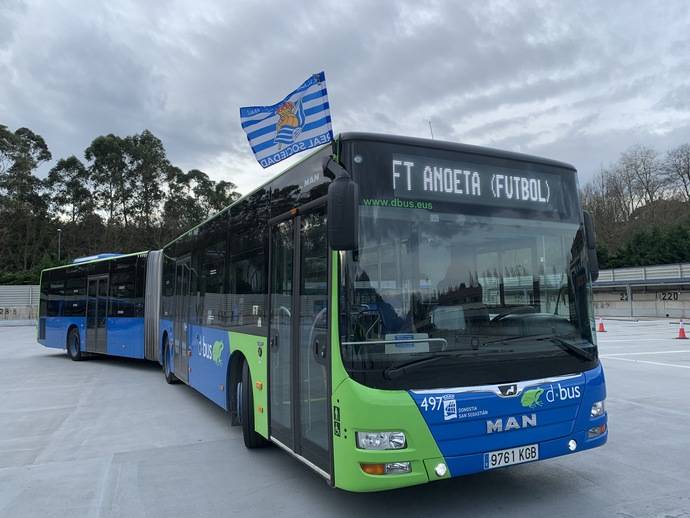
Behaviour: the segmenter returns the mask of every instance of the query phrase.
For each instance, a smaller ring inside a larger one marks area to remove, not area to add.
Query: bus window
[[[54,317],[62,316],[62,309],[64,301],[65,291],[65,270],[63,269],[51,270],[50,279],[48,290],[47,316]]]
[[[265,223],[264,219],[265,211],[252,196],[243,203],[232,209],[230,229],[230,245],[231,259],[229,267],[230,297],[230,317],[229,322],[231,326],[247,326],[264,328],[266,294],[264,236]]]
[[[136,265],[137,257],[129,257],[116,262],[112,264],[110,279],[110,296],[111,300],[109,317],[132,317],[136,316]]]
[[[63,316],[84,316],[86,308],[86,275],[82,267],[70,268],[67,273],[65,283],[65,302]]]
[[[40,292],[39,315],[41,317],[47,317],[48,294],[51,271],[44,271],[41,277]]]
[[[225,264],[226,243],[224,239],[210,244],[204,250],[202,271],[203,279],[203,294],[204,298],[203,321],[203,325],[222,325],[226,323],[226,317],[224,309],[224,301],[225,297],[224,290]]]

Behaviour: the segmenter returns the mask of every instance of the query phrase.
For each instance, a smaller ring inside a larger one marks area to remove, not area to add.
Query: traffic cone
[[[599,316],[598,323],[597,332],[606,332],[605,325],[604,327],[603,319],[600,317]]]
[[[688,339],[685,332],[683,319],[682,321],[682,318],[679,323],[678,334],[677,339]]]

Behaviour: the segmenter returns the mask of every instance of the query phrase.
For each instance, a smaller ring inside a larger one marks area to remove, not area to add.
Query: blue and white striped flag
[[[333,139],[329,106],[324,71],[313,75],[281,101],[271,106],[256,106],[240,108],[241,125],[258,162],[265,168],[275,164],[299,152],[328,143]]]

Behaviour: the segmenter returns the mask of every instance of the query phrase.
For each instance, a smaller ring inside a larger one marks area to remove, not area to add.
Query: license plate
[[[534,444],[520,447],[489,452],[484,454],[484,469],[487,470],[537,460],[539,457],[538,444]]]

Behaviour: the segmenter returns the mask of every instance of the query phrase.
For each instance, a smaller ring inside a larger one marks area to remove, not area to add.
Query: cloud
[[[437,138],[539,154],[575,164],[586,179],[634,142],[652,143],[662,150],[690,140],[687,70],[690,63],[690,8],[683,0],[659,4],[583,2],[579,3],[478,1],[457,3],[429,1],[383,2],[302,2],[294,4],[234,2],[113,2],[65,1],[41,2],[9,0],[0,12],[0,122],[14,128],[26,125],[44,136],[56,158],[81,153],[95,136],[108,133],[133,134],[147,128],[162,139],[173,162],[184,169],[201,168],[215,178],[235,181],[244,193],[267,180],[300,156],[264,171],[253,159],[239,124],[239,106],[274,103],[313,72],[326,70],[335,131],[375,131],[429,137],[429,120]]]

